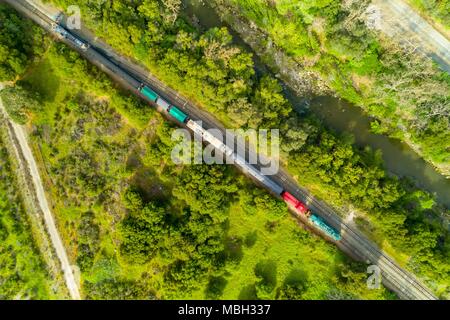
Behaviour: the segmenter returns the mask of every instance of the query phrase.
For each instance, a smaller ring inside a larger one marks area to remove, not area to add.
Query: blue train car
[[[327,224],[323,219],[315,214],[311,214],[308,219],[311,222],[316,226],[323,231],[333,239],[337,241],[341,240],[341,236],[339,232],[335,229]]]

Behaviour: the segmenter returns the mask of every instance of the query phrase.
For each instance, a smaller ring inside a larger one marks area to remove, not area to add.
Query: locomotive
[[[53,31],[59,35],[57,36],[59,36],[66,39],[79,48],[84,51],[88,50],[90,46],[88,43],[82,41],[73,35],[63,27],[60,25],[56,23],[52,23],[52,31]]]

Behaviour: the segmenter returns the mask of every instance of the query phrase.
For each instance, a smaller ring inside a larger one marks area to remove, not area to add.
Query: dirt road
[[[408,5],[401,0],[373,0],[369,10],[372,14],[371,17],[379,20],[375,27],[390,37],[404,43],[408,43],[417,48],[434,60],[442,69],[450,73],[450,42],[445,36],[440,33],[431,25]]]
[[[44,189],[37,165],[27,140],[25,131],[23,127],[15,123],[9,119],[3,105],[1,98],[0,99],[0,112],[5,115],[12,128],[11,133],[17,142],[16,146],[17,150],[23,157],[18,159],[18,162],[26,161],[22,165],[23,168],[27,168],[32,179],[33,184],[38,203],[38,206],[42,212],[46,227],[56,254],[59,259],[64,274],[64,278],[72,299],[80,300],[79,288],[74,276],[73,269],[70,263],[62,241],[60,237],[45,194]],[[0,91],[4,86],[0,83]]]

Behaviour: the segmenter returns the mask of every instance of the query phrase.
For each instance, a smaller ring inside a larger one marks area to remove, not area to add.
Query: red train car
[[[287,204],[295,208],[296,211],[302,214],[307,214],[309,211],[305,204],[298,200],[292,195],[289,192],[285,191],[282,193],[282,197]]]

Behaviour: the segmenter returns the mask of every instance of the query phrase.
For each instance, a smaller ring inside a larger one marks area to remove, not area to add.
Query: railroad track
[[[333,212],[334,210],[313,197],[305,190],[300,189],[296,184],[289,182],[301,199],[305,200],[305,203],[312,208],[314,208],[333,226],[340,230],[342,235],[342,240],[337,244],[351,249],[354,253],[355,243],[359,245],[362,252],[358,255],[362,258],[368,258],[373,263],[375,262],[380,267],[384,279],[396,283],[401,292],[413,300],[415,296],[411,291],[411,286],[420,293],[422,299],[437,299],[432,293],[411,274],[401,268],[388,256],[384,253],[375,245],[368,242],[366,238],[350,226],[345,223]],[[408,283],[408,287],[397,279],[391,274],[395,274],[405,282]],[[395,272],[387,272],[386,269]]]

